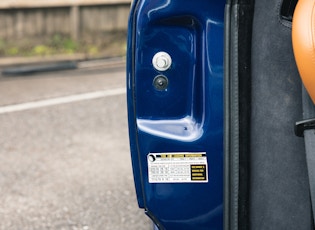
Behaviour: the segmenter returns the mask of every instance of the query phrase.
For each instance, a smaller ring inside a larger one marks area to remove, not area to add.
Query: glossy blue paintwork
[[[130,15],[128,41],[127,68],[127,92],[130,145],[137,196],[139,204],[161,229],[174,230],[180,230],[223,229],[223,23],[225,2],[220,0],[139,0],[133,2]],[[209,183],[148,183],[148,176],[147,155],[151,152],[207,152]],[[171,55],[173,62],[171,68],[163,73],[153,69],[152,60],[154,54],[160,51],[165,51]],[[169,84],[166,90],[156,90],[153,85],[153,79],[161,73],[168,78]]]

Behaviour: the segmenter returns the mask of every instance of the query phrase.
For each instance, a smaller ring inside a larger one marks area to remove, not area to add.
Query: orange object
[[[295,9],[293,17],[292,28],[292,37],[293,49],[295,58],[300,75],[305,87],[315,105],[315,0],[299,0]]]

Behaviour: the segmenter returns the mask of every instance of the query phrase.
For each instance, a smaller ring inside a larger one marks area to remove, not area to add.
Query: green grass
[[[101,34],[83,38],[79,41],[75,41],[67,36],[60,34],[56,34],[52,36],[48,37],[36,38],[29,38],[17,39],[13,41],[11,40],[0,39],[0,57],[11,57],[20,56],[24,57],[35,56],[48,56],[60,54],[68,54],[83,53],[89,56],[119,56],[124,55],[126,48],[125,36],[125,32],[112,32],[114,33]]]

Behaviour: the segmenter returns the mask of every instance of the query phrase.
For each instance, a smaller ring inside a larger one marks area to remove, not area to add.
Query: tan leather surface
[[[299,0],[296,7],[293,18],[292,27],[292,37],[293,49],[295,58],[300,75],[305,87],[309,94],[312,99],[313,103],[315,103],[315,0]]]

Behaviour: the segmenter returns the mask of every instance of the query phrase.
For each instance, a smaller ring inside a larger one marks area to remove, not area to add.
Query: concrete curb
[[[125,57],[112,57],[112,58],[94,59],[83,61],[81,61],[77,63],[77,67],[78,69],[95,68],[101,67],[102,68],[123,68],[126,66],[126,62]]]
[[[12,57],[0,58],[0,68],[11,66],[27,65],[36,64],[41,64],[55,62],[70,61],[74,61],[87,60],[88,57],[84,54],[83,54],[77,53],[79,54],[63,55],[46,56],[32,57]]]
[[[74,55],[64,55],[48,57],[42,57],[20,58],[0,58],[0,65],[1,75],[6,76],[22,75],[26,75],[38,72],[46,72],[63,70],[72,69],[86,69],[93,68],[91,69],[100,68],[121,68],[125,67],[125,57],[114,57],[106,58],[88,59],[82,57],[85,55],[79,54]]]

